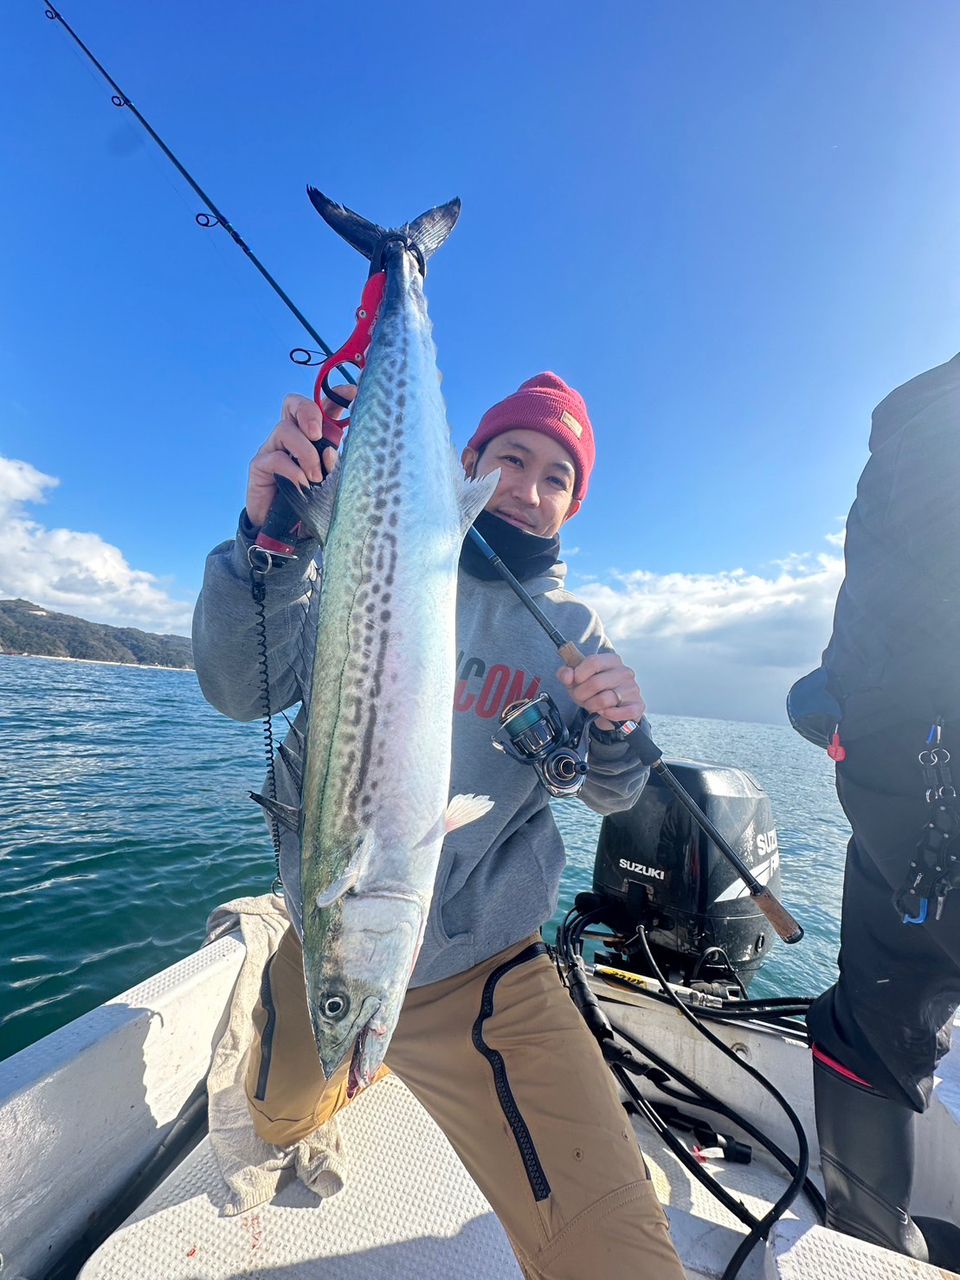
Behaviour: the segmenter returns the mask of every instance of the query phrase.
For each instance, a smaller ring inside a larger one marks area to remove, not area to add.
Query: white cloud
[[[23,597],[54,611],[76,614],[89,620],[167,633],[189,633],[192,605],[171,599],[155,575],[131,568],[120,550],[94,533],[49,528],[25,515],[25,506],[45,502],[47,491],[59,485],[59,480],[41,472],[27,462],[0,457],[0,522],[4,530],[4,549],[0,561],[0,597]]]
[[[830,635],[835,600],[843,574],[843,556],[826,554],[792,555],[772,565],[768,576],[739,569],[712,574],[655,574],[640,570],[609,575],[607,581],[581,581],[573,590],[597,610],[623,659],[635,669],[651,711],[770,722],[783,721],[785,697],[793,679],[816,665]]]
[[[625,572],[578,576],[571,586],[578,596],[595,607],[622,656],[636,671],[652,711],[773,722],[783,721],[785,695],[795,677],[816,665],[830,633],[834,605],[843,570],[841,532],[825,535],[831,551],[820,554],[793,554],[771,564],[766,575],[737,569],[712,574]],[[0,558],[0,597],[21,596],[50,609],[116,625],[134,625],[153,631],[188,633],[192,604],[172,599],[155,575],[130,567],[120,550],[94,533],[47,527],[26,515],[26,506],[41,503],[60,482],[25,462],[0,457],[0,520],[5,532],[4,554]]]

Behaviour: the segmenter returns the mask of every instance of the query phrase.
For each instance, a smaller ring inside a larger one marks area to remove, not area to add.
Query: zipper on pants
[[[260,1000],[266,1013],[266,1020],[260,1040],[261,1061],[254,1098],[258,1101],[266,1101],[266,1091],[272,1053],[272,1042],[276,1020],[276,1010],[272,995],[270,979],[274,957],[272,955],[265,968],[261,984]]]
[[[510,960],[499,966],[489,976],[483,988],[480,1012],[473,1026],[472,1037],[474,1046],[490,1063],[499,1102],[515,1139],[535,1200],[540,1201],[550,1196],[550,1186],[528,1129],[512,1092],[502,1055],[484,1042],[483,1035],[484,1022],[493,1014],[495,987],[500,978],[515,967],[548,952],[543,942],[532,944]]]

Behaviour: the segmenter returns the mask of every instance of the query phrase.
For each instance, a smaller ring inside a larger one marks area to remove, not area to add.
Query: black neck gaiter
[[[559,537],[545,538],[529,533],[484,510],[473,523],[476,529],[515,576],[523,583],[550,571],[559,558]],[[460,558],[460,566],[473,577],[485,580],[497,580],[501,576],[475,545],[468,534],[464,541]]]

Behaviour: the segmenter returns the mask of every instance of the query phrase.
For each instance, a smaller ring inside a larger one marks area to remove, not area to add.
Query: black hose
[[[567,985],[575,1004],[600,1045],[608,1064],[635,1107],[690,1174],[704,1185],[727,1209],[750,1229],[759,1225],[756,1217],[703,1167],[681,1141],[672,1132],[630,1079],[629,1072],[647,1075],[648,1070],[637,1060],[627,1061],[627,1055],[612,1050],[614,1029],[600,1009],[598,1001],[588,987],[578,946],[590,918],[578,917],[569,925],[571,911],[558,931],[557,940],[558,953],[562,953],[568,965]]]
[[[624,1067],[613,1064],[611,1070],[632,1101],[636,1109],[650,1125],[690,1173],[698,1179],[727,1209],[751,1230],[759,1225],[759,1220],[700,1164],[679,1139],[675,1136],[655,1110],[634,1085]]]
[[[732,1280],[758,1241],[764,1237],[803,1187],[822,1221],[825,1207],[821,1195],[808,1178],[809,1150],[803,1127],[787,1101],[765,1076],[740,1058],[702,1024],[700,1016],[722,1019],[730,1010],[700,1009],[697,1016],[675,996],[653,956],[643,928],[637,933],[648,962],[661,985],[663,995],[706,1038],[765,1088],[782,1108],[797,1136],[799,1157],[795,1161],[756,1126],[683,1073],[618,1024],[609,1024],[610,1031],[638,1050],[665,1075],[679,1081],[690,1093],[684,1094],[648,1073],[667,1096],[724,1116],[761,1144],[791,1177],[786,1190],[761,1220],[742,1216],[748,1212],[710,1175],[698,1165],[695,1170],[680,1156],[686,1166],[749,1228],[746,1235],[729,1261],[721,1280]],[[730,1003],[738,1008],[737,1018],[749,1018],[761,1026],[764,1013],[775,1022],[782,1018],[782,1025],[771,1025],[768,1029],[781,1034],[787,1029],[805,1039],[803,1024],[787,1025],[787,1013],[803,1016],[809,1002],[795,997],[773,998]],[[558,958],[572,965],[582,952],[582,938],[589,926],[597,922],[600,912],[579,913],[575,907],[569,910],[557,932]],[[666,1127],[660,1117],[651,1120],[652,1109],[626,1075],[626,1067],[611,1061],[611,1068],[637,1109],[673,1149],[677,1150],[663,1132]],[[613,997],[601,995],[600,1001],[630,1007]],[[688,1158],[693,1159],[682,1144],[677,1143]]]
[[[722,1007],[696,1005],[697,1016],[718,1021],[748,1021],[771,1031],[781,1033],[788,1032],[806,1043],[809,1038],[805,1023],[795,1020],[805,1016],[807,1005],[766,1009],[759,1006],[755,1008],[743,1008],[740,1001],[724,1002]],[[637,990],[635,986],[626,980],[620,980],[609,974],[596,975],[606,983],[621,987],[626,991]],[[644,989],[643,996],[663,1004],[673,1003],[663,992]],[[628,1002],[618,1001],[612,996],[603,997],[624,1007],[635,1007]]]
[[[767,1135],[739,1112],[721,1100],[681,1070],[650,1048],[648,1044],[618,1024],[613,1022],[614,1029],[618,1035],[656,1066],[679,1082],[687,1092],[657,1081],[657,1088],[667,1096],[678,1102],[714,1112],[731,1121],[761,1145],[792,1175],[797,1169],[797,1163]],[[825,1204],[819,1189],[806,1177],[803,1188],[821,1221],[825,1218]]]
[[[797,1115],[778,1089],[757,1070],[738,1056],[721,1040],[705,1027],[671,990],[651,951],[645,930],[641,926],[638,933],[647,960],[665,992],[685,1019],[701,1032],[710,1042],[755,1080],[779,1103],[795,1132],[798,1143],[798,1157],[795,1171],[785,1191],[756,1226],[750,1229],[726,1267],[721,1280],[733,1280],[745,1260],[760,1239],[765,1239],[770,1229],[794,1200],[804,1184],[809,1166],[809,1148],[804,1130]]]

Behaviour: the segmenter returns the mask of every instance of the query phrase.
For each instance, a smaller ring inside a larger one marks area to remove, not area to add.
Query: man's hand
[[[628,720],[640,722],[646,711],[646,705],[638,685],[634,671],[627,667],[614,652],[601,652],[584,659],[575,669],[564,665],[557,673],[559,680],[567,689],[575,703],[589,712],[598,715],[597,726],[601,731],[616,728],[618,723]]]
[[[318,483],[337,466],[338,452],[332,447],[325,448],[322,467],[319,453],[314,443],[323,437],[323,415],[319,406],[311,399],[298,395],[288,395],[283,402],[280,420],[250,464],[246,502],[247,515],[254,526],[263,526],[276,495],[276,476],[282,475],[303,489],[311,483]],[[339,420],[348,411],[325,398],[322,406],[327,415]],[[346,385],[335,389],[341,396],[353,400],[357,387]]]

